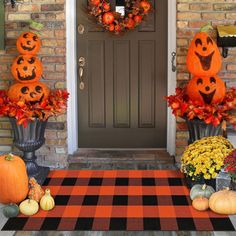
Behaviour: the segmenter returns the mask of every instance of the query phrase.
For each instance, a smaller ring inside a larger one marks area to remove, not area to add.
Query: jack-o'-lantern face
[[[187,56],[187,67],[190,73],[191,73],[195,76],[212,76],[216,74],[220,71],[222,62],[220,52],[216,44],[212,38],[204,32],[199,32],[201,33],[197,33],[190,44]]]
[[[22,83],[28,83],[35,82],[39,80],[42,74],[42,64],[37,57],[30,55],[19,55],[14,61],[11,68],[11,71],[14,78]]]
[[[216,76],[208,77],[202,77],[196,76],[190,80],[187,86],[187,93],[190,99],[194,101],[199,101],[208,104],[214,104],[221,103],[223,100],[225,96],[226,90],[225,84],[220,78]]]
[[[24,55],[29,54],[33,55],[37,54],[40,49],[41,43],[40,39],[39,38],[35,33],[29,32],[24,32],[18,37],[16,47],[17,45],[17,51],[18,49],[19,53]]]
[[[17,100],[24,99],[25,101],[32,102],[40,102],[48,98],[50,90],[49,89],[44,83],[38,82],[28,84],[16,83],[11,86],[8,91],[8,96],[12,101]]]

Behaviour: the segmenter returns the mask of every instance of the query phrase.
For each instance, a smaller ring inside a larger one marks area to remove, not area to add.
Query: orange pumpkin
[[[207,77],[202,77],[196,76],[190,80],[187,86],[187,94],[191,100],[195,101],[199,101],[208,104],[214,104],[222,102],[225,96],[226,91],[226,87],[224,82],[217,76]]]
[[[1,155],[0,158],[0,170],[1,168],[0,175],[0,203],[6,204],[13,203],[18,203],[25,199],[27,195],[28,191],[28,178],[24,161],[19,157],[15,155],[11,154],[7,154],[9,155]]]
[[[194,201],[193,199],[192,204],[193,208],[199,211],[206,211],[209,207],[209,200],[207,198],[201,197],[196,197],[198,198],[194,198]]]
[[[43,83],[39,82],[33,82],[35,83],[24,84],[20,83],[16,83],[11,86],[8,91],[8,97],[12,100],[17,100],[24,99],[25,101],[34,102],[40,102],[48,98],[50,91],[48,87]]]
[[[41,46],[41,42],[39,38],[35,33],[29,32],[24,32],[18,37],[16,45],[19,53],[24,55],[27,54],[35,55],[36,54],[39,52]]]
[[[11,68],[11,71],[14,78],[22,83],[30,83],[35,82],[39,80],[42,74],[42,64],[38,58],[34,56],[30,55],[19,55],[14,61]]]
[[[191,42],[188,50],[187,59],[187,67],[190,73],[191,73],[195,76],[212,76],[216,74],[220,71],[222,63],[220,52],[215,42],[214,41],[207,33],[203,32],[198,32],[195,36]]]

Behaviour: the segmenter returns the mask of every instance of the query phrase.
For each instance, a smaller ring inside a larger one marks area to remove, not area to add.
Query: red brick
[[[63,11],[64,9],[64,4],[42,4],[41,7],[41,11],[52,11],[54,12],[59,11]]]

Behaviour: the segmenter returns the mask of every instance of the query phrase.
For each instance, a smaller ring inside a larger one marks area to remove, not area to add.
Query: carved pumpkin
[[[28,191],[28,178],[25,164],[23,160],[19,157],[15,155],[11,154],[6,154],[8,155],[1,155],[0,158],[0,170],[1,168],[0,175],[0,203],[6,204],[13,203],[18,203],[25,199],[27,195]]]
[[[186,91],[190,99],[194,101],[199,101],[208,104],[214,104],[222,102],[224,98],[226,91],[225,83],[217,76],[207,77],[202,77],[196,76],[190,80],[187,86],[187,91]]]
[[[187,56],[187,67],[190,73],[191,73],[195,76],[212,76],[216,74],[220,71],[222,62],[220,52],[216,44],[213,40],[208,34],[204,32],[199,32],[201,33],[197,33],[190,44]]]
[[[39,38],[35,33],[29,32],[24,32],[18,37],[16,45],[19,52],[21,54],[26,55],[24,54],[29,54],[33,55],[37,54],[40,49],[41,45],[41,42]]]
[[[8,91],[8,97],[12,100],[20,100],[21,98],[29,102],[39,102],[48,98],[50,91],[48,87],[43,83],[39,82],[33,82],[35,83],[24,84],[20,83],[16,83],[11,86]]]
[[[14,61],[11,68],[11,71],[14,78],[22,83],[27,83],[35,82],[39,80],[42,74],[42,64],[38,58],[34,56],[30,55],[19,55]]]

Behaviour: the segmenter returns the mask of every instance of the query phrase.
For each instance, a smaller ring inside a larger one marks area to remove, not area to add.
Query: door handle
[[[81,80],[83,76],[83,68],[81,66],[79,69],[79,76]]]
[[[85,86],[83,79],[84,69],[81,67],[79,67],[79,79],[80,81],[79,86],[80,90],[84,90]]]
[[[171,55],[172,56],[171,61],[172,68],[172,72],[176,72],[176,67],[175,63],[176,53],[174,52],[172,52]]]

